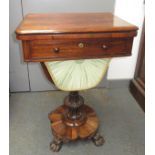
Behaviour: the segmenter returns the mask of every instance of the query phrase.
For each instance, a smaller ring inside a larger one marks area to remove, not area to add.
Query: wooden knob
[[[61,50],[59,48],[55,48],[52,50],[56,53],[57,53]]]
[[[104,49],[107,49],[108,48],[107,45],[103,44],[105,45],[102,45],[103,50]]]

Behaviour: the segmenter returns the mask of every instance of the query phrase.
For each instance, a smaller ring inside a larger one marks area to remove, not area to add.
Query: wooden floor
[[[65,144],[59,153],[54,153],[49,150],[49,144],[52,138],[50,127],[50,123],[48,119],[48,113],[53,110],[58,106],[62,104],[62,100],[67,94],[66,92],[56,91],[43,92],[21,93],[17,93],[11,94],[10,101],[10,155],[52,155],[56,154],[61,155],[114,155],[144,155],[145,153],[144,149],[145,139],[144,132],[145,118],[144,113],[134,99],[127,88],[118,88],[116,89],[94,89],[82,92],[81,93],[85,99],[87,104],[94,108],[100,120],[100,131],[104,136],[106,142],[103,146],[97,147],[90,141],[81,141]]]

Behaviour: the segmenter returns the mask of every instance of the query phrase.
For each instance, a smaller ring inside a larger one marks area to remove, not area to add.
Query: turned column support
[[[66,115],[65,116],[66,121],[68,120],[73,121],[77,120],[81,120],[81,121],[85,119],[86,116],[85,115],[83,110],[84,100],[82,96],[81,97],[77,91],[73,91],[75,92],[70,92],[68,96],[65,97],[64,101],[64,105],[68,107],[68,111]]]

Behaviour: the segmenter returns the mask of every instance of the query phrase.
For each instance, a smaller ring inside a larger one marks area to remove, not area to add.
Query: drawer
[[[109,39],[92,39],[88,38],[90,39],[85,39],[65,40],[33,40],[29,41],[29,53],[26,53],[27,58],[31,61],[41,61],[60,60],[76,59],[89,58],[97,58],[112,57],[130,55],[131,53],[132,43],[133,39],[132,38],[128,38],[114,39],[115,38]]]

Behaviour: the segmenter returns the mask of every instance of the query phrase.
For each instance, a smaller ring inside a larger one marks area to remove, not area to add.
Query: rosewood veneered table
[[[22,41],[24,60],[26,62],[40,62],[48,79],[53,83],[53,80],[45,66],[46,62],[61,61],[88,59],[93,59],[108,58],[126,56],[130,56],[133,42],[133,38],[136,36],[138,28],[117,17],[110,13],[52,13],[48,14],[28,14],[21,23],[16,30],[17,39]],[[99,123],[98,117],[92,108],[84,104],[84,100],[82,96],[79,95],[77,91],[71,91],[69,95],[64,99],[64,104],[53,111],[49,114],[49,118],[51,122],[51,126],[54,139],[50,146],[53,151],[59,151],[63,143],[79,139],[92,139],[94,143],[98,146],[103,144],[104,140],[102,136],[98,133]]]

